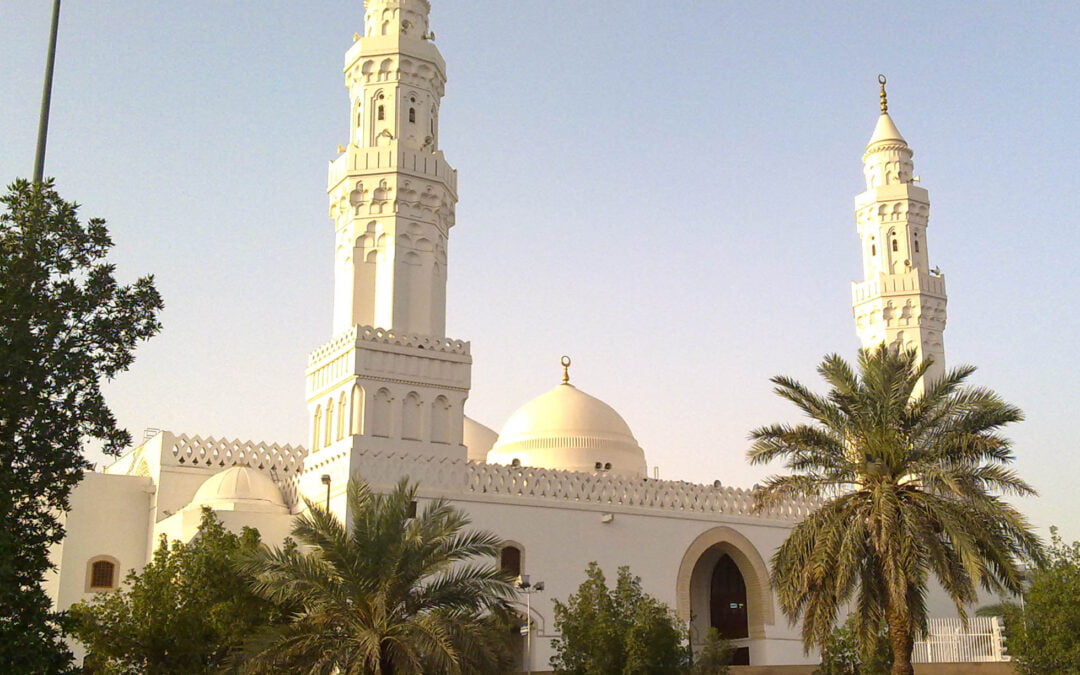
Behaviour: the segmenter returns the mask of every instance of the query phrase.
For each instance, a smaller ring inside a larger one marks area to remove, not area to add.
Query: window
[[[871,249],[871,254],[872,256],[876,256],[876,244],[872,244]]]
[[[516,578],[521,575],[521,550],[515,546],[506,546],[499,552],[499,565],[500,569],[509,573]]]
[[[385,119],[385,109],[383,105],[379,105],[377,108],[377,119],[381,121]]]
[[[416,121],[416,113],[415,108],[410,108],[409,110],[408,119],[410,123],[415,123]]]
[[[107,556],[97,556],[88,562],[86,591],[102,591],[116,588],[117,582],[118,560]]]
[[[892,251],[897,253],[898,249],[898,243],[897,239],[894,238],[892,241]]]
[[[920,250],[919,241],[916,234],[916,236],[913,243],[914,243],[914,252],[918,253]]]

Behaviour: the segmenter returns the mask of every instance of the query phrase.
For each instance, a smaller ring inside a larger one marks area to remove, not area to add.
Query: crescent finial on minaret
[[[888,111],[887,95],[885,86],[887,81],[885,74],[879,74],[878,79],[880,86],[880,108],[882,114],[886,114]]]
[[[571,364],[571,360],[569,356],[565,355],[561,357],[560,362],[563,367],[563,371],[562,384],[569,384],[570,379],[569,374],[569,368]]]

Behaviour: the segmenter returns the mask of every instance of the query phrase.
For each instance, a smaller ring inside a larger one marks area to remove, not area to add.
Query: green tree
[[[216,672],[228,666],[230,659],[253,631],[282,617],[278,607],[254,594],[250,589],[251,579],[238,572],[237,565],[243,556],[260,549],[259,532],[246,527],[239,536],[228,531],[209,509],[204,509],[198,535],[188,543],[162,541],[151,560],[140,572],[131,571],[119,591],[101,594],[70,609],[75,636],[87,647],[87,665],[102,673],[190,674]]]
[[[796,526],[772,558],[773,580],[781,608],[792,621],[800,620],[806,648],[826,643],[839,612],[854,595],[859,645],[869,646],[882,625],[886,626],[893,655],[892,673],[908,675],[913,672],[910,660],[915,639],[926,627],[925,597],[929,576],[934,575],[962,613],[975,600],[978,587],[997,592],[1020,592],[1022,576],[1018,560],[1041,557],[1041,546],[1025,518],[999,495],[1034,495],[1034,490],[1006,466],[1013,460],[1008,439],[998,433],[1003,426],[1022,419],[1022,413],[989,390],[963,386],[975,368],[960,366],[918,390],[929,363],[920,364],[914,351],[901,352],[884,347],[860,352],[858,374],[840,356],[828,356],[817,369],[832,389],[822,397],[788,377],[773,377],[776,393],[792,402],[812,420],[812,424],[766,426],[751,432],[750,462],[758,465],[782,458],[793,474],[769,478],[755,494],[757,508],[765,509],[792,499],[820,500],[814,512]]]
[[[693,663],[690,671],[692,675],[727,675],[730,671],[730,666],[736,648],[732,642],[722,637],[718,629],[714,627],[709,627],[697,654],[691,656]]]
[[[268,672],[300,669],[310,673],[360,672],[385,674],[431,672],[492,672],[505,656],[499,652],[500,642],[486,639],[493,624],[486,618],[516,594],[511,578],[488,561],[474,562],[475,557],[494,557],[501,541],[489,532],[465,530],[469,517],[442,499],[430,500],[417,515],[415,505],[417,488],[404,479],[389,494],[375,494],[363,481],[351,481],[347,493],[349,527],[309,499],[306,513],[297,518],[292,532],[301,549],[261,549],[241,566],[255,578],[253,589],[265,599],[298,608],[285,625],[262,632],[248,647],[247,671]]]
[[[888,672],[892,662],[892,654],[888,638],[884,631],[879,630],[867,653],[865,645],[861,650],[857,638],[856,616],[851,614],[844,625],[834,629],[822,647],[820,668],[814,672],[818,675],[874,675]]]
[[[1073,675],[1080,673],[1080,541],[1065,545],[1055,528],[1051,528],[1051,540],[1046,563],[1030,572],[1030,582],[1024,593],[1024,605],[1006,603],[1003,607],[1007,635],[1006,644],[1018,670],[1029,675],[1059,673]]]
[[[149,275],[128,286],[116,283],[113,265],[104,261],[112,245],[104,221],[96,218],[80,224],[76,205],[59,198],[51,179],[37,185],[21,179],[13,183],[0,200],[4,207],[0,215],[0,672],[62,672],[70,667],[71,656],[62,641],[61,615],[55,613],[41,583],[50,565],[47,550],[64,538],[60,514],[68,508],[70,493],[89,465],[83,454],[83,443],[90,439],[102,440],[106,453],[117,454],[131,439],[117,424],[102,395],[101,383],[131,366],[135,344],[154,335],[161,328],[156,315],[163,305]]]
[[[565,603],[554,600],[555,630],[562,636],[553,642],[555,653],[550,663],[556,672],[580,675],[609,675],[639,673],[682,673],[686,665],[685,633],[671,609],[643,591],[640,578],[631,574],[628,567],[620,567],[615,587],[610,590],[598,564],[592,561],[586,571],[586,579]]]

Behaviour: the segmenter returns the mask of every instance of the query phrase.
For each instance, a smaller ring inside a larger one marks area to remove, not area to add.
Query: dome
[[[485,462],[489,451],[498,439],[498,434],[493,430],[465,415],[463,433],[463,444],[467,447],[468,453],[467,457],[469,461]]]
[[[212,476],[200,486],[192,500],[193,505],[206,506],[218,510],[270,511],[281,512],[287,508],[282,498],[280,490],[270,477],[264,473],[246,466],[234,466]]]
[[[509,419],[499,434],[498,441],[487,456],[488,463],[513,464],[552,469],[592,472],[599,470],[622,476],[646,476],[646,466],[644,454],[623,418],[609,405],[565,382],[518,409]]]

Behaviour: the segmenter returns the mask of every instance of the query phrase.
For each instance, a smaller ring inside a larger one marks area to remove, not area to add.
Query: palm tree
[[[495,556],[501,540],[489,532],[463,530],[470,522],[466,515],[441,499],[432,499],[417,515],[415,504],[417,489],[404,478],[389,494],[376,494],[362,480],[351,481],[347,494],[349,526],[314,502],[306,500],[307,512],[296,519],[291,535],[301,544],[278,549],[264,548],[244,563],[243,569],[254,577],[254,592],[294,611],[288,625],[269,628],[248,645],[244,670],[251,672],[357,673],[481,672],[495,667],[501,656],[486,637],[490,612],[503,610],[515,591],[510,577],[487,562],[473,562],[477,556]]]
[[[792,402],[814,422],[810,424],[765,426],[752,432],[748,460],[755,465],[782,458],[793,474],[771,477],[754,493],[758,510],[797,498],[819,503],[815,511],[796,526],[772,558],[772,576],[782,610],[793,621],[802,620],[802,637],[807,649],[822,645],[848,602],[854,596],[860,646],[871,646],[876,632],[884,624],[893,653],[892,674],[912,674],[911,655],[916,636],[925,631],[927,583],[934,575],[965,618],[965,606],[976,601],[978,587],[991,591],[1017,593],[1021,591],[1021,558],[1041,559],[1041,543],[1024,516],[1001,498],[1001,494],[1034,495],[1035,490],[1006,467],[1014,458],[999,428],[1022,419],[1022,412],[986,389],[963,386],[974,367],[958,367],[918,390],[930,362],[920,363],[915,351],[900,352],[883,346],[859,352],[858,374],[838,355],[827,356],[817,370],[832,389],[824,396],[814,394],[796,380],[781,376],[772,378],[776,393]]]

